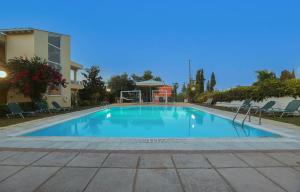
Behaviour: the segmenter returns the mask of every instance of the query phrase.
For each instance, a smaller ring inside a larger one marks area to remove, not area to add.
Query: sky
[[[278,75],[282,69],[295,69],[299,78],[300,74],[300,0],[253,0],[249,1],[233,0],[155,0],[148,1],[144,0],[73,0],[56,0],[46,1],[30,0],[20,1],[1,1],[0,28],[30,27],[71,35],[71,56],[73,60],[82,64],[87,67],[94,65],[100,65],[102,75],[106,81],[110,76],[120,74],[125,72],[129,74],[141,74],[146,70],[150,70],[169,84],[176,82],[180,84],[188,81],[188,60],[191,60],[192,72],[194,76],[197,69],[203,68],[208,80],[211,73],[215,71],[218,89],[225,89],[239,85],[248,85],[255,81],[255,71],[265,69],[275,71]]]

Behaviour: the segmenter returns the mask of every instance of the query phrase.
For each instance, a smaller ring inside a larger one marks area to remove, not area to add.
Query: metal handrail
[[[233,123],[234,122],[239,113],[240,109],[244,106],[241,105],[237,110],[237,111],[233,119]]]
[[[253,109],[256,108],[257,109],[255,113],[256,115],[258,111],[259,113],[259,125],[261,125],[262,112],[262,108],[258,106],[254,106],[252,107]]]
[[[260,107],[256,106],[249,106],[249,107],[242,122],[242,126],[244,125],[245,121],[247,118],[248,116],[248,121],[251,122],[251,110],[257,108],[257,110],[259,113],[259,125],[261,125],[262,111]],[[233,119],[233,123],[234,122],[236,118],[239,113],[240,109],[244,106],[240,106],[237,111]]]
[[[246,119],[248,115],[249,118],[248,121],[251,122],[251,111],[252,107],[250,106],[242,122],[242,124],[243,126]]]

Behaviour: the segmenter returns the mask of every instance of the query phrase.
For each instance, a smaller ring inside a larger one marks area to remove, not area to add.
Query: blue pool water
[[[82,117],[56,124],[27,134],[24,136],[68,136],[91,137],[98,137],[151,138],[223,138],[252,137],[279,137],[277,135],[245,125],[243,127],[239,124],[235,123],[233,125],[232,120],[227,119],[192,108],[188,107],[162,106],[130,106],[128,107],[114,107],[96,112]]]

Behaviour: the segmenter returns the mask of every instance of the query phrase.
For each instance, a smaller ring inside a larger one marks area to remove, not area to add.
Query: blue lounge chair
[[[208,105],[212,105],[213,103],[213,98],[209,98],[204,102],[203,103],[203,104]]]
[[[289,102],[287,106],[283,109],[278,108],[274,108],[271,110],[268,111],[273,114],[274,116],[276,112],[280,114],[281,113],[280,117],[282,118],[285,115],[294,115],[298,114],[299,115],[300,100],[294,100],[290,102]]]
[[[242,104],[239,106],[231,107],[232,110],[237,110],[238,111],[243,110],[247,111],[251,105],[251,100],[249,99],[245,99],[247,100],[244,100]]]
[[[69,107],[61,107],[56,101],[52,101],[52,104],[55,110],[60,111],[69,111],[72,109]]]
[[[273,109],[272,107],[277,103],[274,101],[268,101],[266,104],[261,107],[254,107],[257,109],[255,113],[256,115],[259,111],[260,110],[262,112],[269,113],[267,112],[271,112],[269,111]]]
[[[7,106],[10,112],[11,112],[10,114],[6,114],[7,118],[9,118],[13,116],[18,116],[22,118],[24,118],[24,116],[36,116],[37,114],[37,112],[35,111],[23,111],[20,106],[16,103],[8,103]]]
[[[46,101],[37,101],[39,102],[35,102],[35,105],[39,112],[43,112],[50,113],[54,110],[50,110]]]

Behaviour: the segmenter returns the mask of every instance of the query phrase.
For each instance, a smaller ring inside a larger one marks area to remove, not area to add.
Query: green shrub
[[[7,113],[9,113],[9,110],[8,110],[6,105],[4,104],[0,104],[0,116],[2,117],[6,116]]]
[[[185,94],[184,93],[180,93],[178,94],[177,95],[177,102],[184,102],[185,96]]]
[[[297,98],[295,97],[300,96],[300,79],[289,79],[284,82],[284,85],[285,89],[283,90],[283,94],[286,96],[291,96]]]
[[[22,102],[18,103],[22,110],[25,111],[32,111],[36,110],[36,107],[33,102]]]
[[[261,101],[267,98],[274,97],[280,97],[287,96],[296,97],[300,96],[300,79],[289,79],[285,81],[281,81],[278,79],[266,79],[266,80],[258,82],[251,86],[241,86],[237,87],[224,91],[207,92],[200,95],[196,97],[196,102],[201,103],[205,102],[209,98],[213,98],[215,102],[229,102],[235,100],[240,100],[251,99],[255,101]]]
[[[92,103],[88,100],[80,100],[79,103],[80,106],[90,106],[91,104]]]

